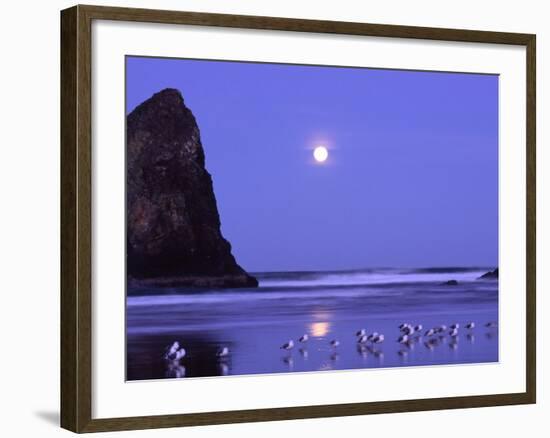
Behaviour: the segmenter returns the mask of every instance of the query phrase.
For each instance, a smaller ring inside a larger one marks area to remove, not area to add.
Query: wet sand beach
[[[131,290],[127,302],[127,380],[197,377],[411,366],[498,362],[498,281],[476,280],[485,269],[446,270],[373,270],[321,273],[279,273],[257,274],[261,288],[212,291],[195,291],[179,289],[147,290]],[[177,362],[163,360],[165,348],[177,340],[186,351],[186,356]],[[384,334],[384,341],[378,344],[357,342],[356,332],[363,328],[369,333],[376,332]],[[422,325],[423,329],[410,336],[407,343],[396,342],[401,333],[398,326],[403,323]],[[446,330],[433,336],[425,336],[427,329],[447,325]],[[227,347],[230,354],[219,359],[215,353],[222,347]],[[450,336],[450,325],[459,323],[458,336]],[[284,350],[279,347],[291,339],[295,344],[291,350]],[[441,284],[450,278],[459,280],[457,286],[449,286]],[[304,344],[297,341],[305,333],[310,338]],[[464,326],[472,321],[476,327],[469,330]],[[332,340],[339,340],[337,348],[330,345]]]

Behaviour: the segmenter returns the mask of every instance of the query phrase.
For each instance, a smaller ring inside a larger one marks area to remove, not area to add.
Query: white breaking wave
[[[238,290],[212,290],[201,292],[183,292],[175,291],[165,294],[143,294],[126,298],[128,307],[151,306],[166,306],[186,304],[211,304],[245,302],[250,302],[256,300],[273,300],[292,299],[298,303],[302,300],[312,300],[332,298],[340,299],[365,297],[401,295],[408,292],[402,287],[393,288],[392,285],[413,285],[426,283],[433,287],[452,279],[457,280],[461,284],[473,284],[486,270],[479,270],[436,272],[398,271],[393,270],[379,271],[288,273],[271,273],[257,274],[260,285],[259,289]],[[462,288],[441,286],[441,290],[451,292],[459,292]],[[477,281],[476,289],[483,288],[485,282]]]
[[[397,274],[394,272],[374,272],[370,273],[366,272],[354,272],[340,273],[312,274],[313,278],[305,279],[286,277],[285,276],[260,279],[260,286],[267,287],[293,287],[316,286],[350,286],[373,285],[400,283],[412,283],[431,282],[442,283],[452,279],[461,282],[470,282],[475,281],[488,270],[474,270],[464,272],[404,272]]]

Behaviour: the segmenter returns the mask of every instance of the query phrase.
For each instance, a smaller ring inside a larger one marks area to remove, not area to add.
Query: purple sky
[[[127,111],[166,87],[178,88],[198,121],[208,170],[212,174],[224,235],[231,243],[238,262],[248,271],[321,270],[374,267],[496,266],[498,262],[498,76],[487,75],[405,71],[127,57]],[[329,147],[329,159],[322,165],[313,163],[312,148],[320,143]]]

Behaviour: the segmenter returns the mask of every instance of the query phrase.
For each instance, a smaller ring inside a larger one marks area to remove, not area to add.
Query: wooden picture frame
[[[535,403],[536,397],[536,264],[535,233],[536,209],[535,193],[536,187],[535,127],[536,87],[535,71],[536,35],[526,34],[311,20],[282,18],[87,6],[79,6],[61,11],[61,427],[76,432],[91,432],[296,419],[358,415]],[[92,157],[91,153],[92,111],[91,72],[92,68],[91,27],[93,20],[106,20],[287,31],[447,41],[517,45],[526,47],[526,140],[527,168],[526,219],[527,223],[526,248],[526,305],[527,309],[526,332],[526,391],[521,393],[343,404],[168,415],[92,419],[92,278],[91,274],[92,220]]]

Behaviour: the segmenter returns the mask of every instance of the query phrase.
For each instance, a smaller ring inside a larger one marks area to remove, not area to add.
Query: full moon
[[[320,163],[324,162],[327,160],[328,156],[328,151],[326,147],[322,146],[316,146],[313,152],[313,156],[316,161]]]

